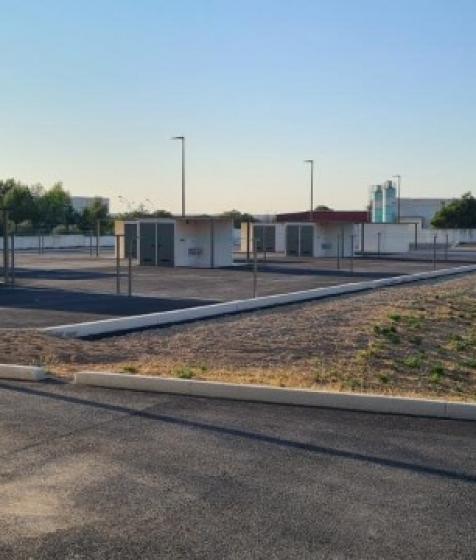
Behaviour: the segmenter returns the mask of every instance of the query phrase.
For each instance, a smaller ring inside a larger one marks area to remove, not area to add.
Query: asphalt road
[[[0,484],[0,558],[21,559],[253,559],[438,558],[476,558],[476,423],[180,397],[88,388],[69,385],[0,382]]]

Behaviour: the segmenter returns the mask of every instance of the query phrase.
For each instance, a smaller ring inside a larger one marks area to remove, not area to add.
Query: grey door
[[[155,265],[156,251],[156,223],[140,223],[140,265]]]
[[[121,243],[125,243],[124,248],[124,255],[127,259],[131,248],[131,258],[136,259],[137,257],[137,224],[125,224],[124,231],[124,238],[120,240]]]
[[[313,257],[313,226],[309,225],[302,225],[300,233],[300,256],[308,256]]]
[[[264,250],[267,252],[275,252],[275,244],[276,246],[275,239],[275,227],[273,226],[264,226]]]
[[[299,256],[299,226],[295,225],[286,225],[286,254],[293,256]]]
[[[254,239],[256,250],[256,251],[261,252],[263,252],[264,248],[264,226],[260,225],[255,225],[254,228]]]
[[[159,223],[157,226],[157,265],[162,266],[174,266],[174,224],[164,223]]]

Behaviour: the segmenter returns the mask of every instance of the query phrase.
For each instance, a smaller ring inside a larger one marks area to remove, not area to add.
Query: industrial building
[[[248,253],[253,250],[255,243],[257,252],[272,252],[283,253],[288,256],[307,257],[321,257],[334,256],[338,252],[344,255],[351,254],[354,232],[354,225],[368,222],[368,214],[364,211],[311,211],[280,214],[276,215],[275,222],[271,224],[249,223],[242,223],[241,250]]]
[[[116,249],[122,259],[130,256],[141,265],[210,268],[229,266],[233,265],[233,220],[227,217],[199,216],[182,216],[170,218],[147,218],[131,221],[116,221],[115,225],[116,243]]]

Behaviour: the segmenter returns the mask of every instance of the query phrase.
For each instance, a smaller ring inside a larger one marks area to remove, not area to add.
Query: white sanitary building
[[[141,219],[134,221],[116,221],[115,232],[120,244],[119,251],[121,258],[128,257],[130,251],[132,256],[140,265],[209,268],[233,266],[233,219],[224,217],[186,216],[188,217],[156,218]]]

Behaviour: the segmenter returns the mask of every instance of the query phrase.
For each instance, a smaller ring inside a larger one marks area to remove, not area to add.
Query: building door
[[[314,229],[312,225],[304,225],[300,227],[300,256],[305,256],[312,257],[314,253],[313,249],[314,233]]]
[[[260,225],[255,225],[254,228],[254,239],[255,247],[257,252],[263,252],[264,248],[264,226]]]
[[[156,265],[156,223],[150,223],[142,222],[140,225],[140,265]]]
[[[299,256],[299,225],[286,225],[286,254],[292,256]]]
[[[275,252],[276,242],[276,230],[275,226],[272,225],[268,226],[264,226],[264,247],[266,252]]]
[[[162,266],[174,266],[174,224],[170,223],[157,223],[157,265]]]
[[[131,258],[136,260],[137,256],[137,234],[138,228],[137,223],[131,224],[124,224],[124,238],[120,240],[121,243],[125,243],[124,248],[124,254],[125,258],[129,258],[129,251],[131,248]]]

